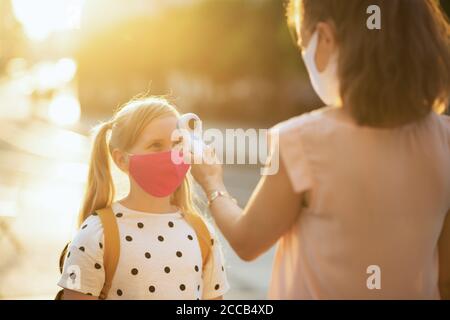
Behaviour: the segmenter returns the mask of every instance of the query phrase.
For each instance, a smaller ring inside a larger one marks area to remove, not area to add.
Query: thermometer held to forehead
[[[205,148],[205,144],[202,138],[202,122],[200,118],[196,114],[192,113],[187,113],[180,116],[177,123],[177,127],[181,132],[184,139],[188,141],[183,141],[183,146],[189,148],[185,151],[192,153],[195,157],[202,157]]]
[[[178,119],[177,128],[180,129],[184,129],[190,131],[202,131],[202,122],[198,115],[194,113],[188,113],[181,115]]]

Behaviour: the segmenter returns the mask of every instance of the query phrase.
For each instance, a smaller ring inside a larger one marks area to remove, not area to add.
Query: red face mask
[[[132,177],[141,188],[152,196],[159,197],[165,197],[171,195],[182,183],[190,166],[182,161],[172,161],[172,151],[154,153],[139,155],[131,155],[129,161],[129,172]],[[177,159],[181,159],[176,154]]]

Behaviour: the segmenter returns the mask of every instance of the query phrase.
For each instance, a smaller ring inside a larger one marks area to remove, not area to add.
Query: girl
[[[176,165],[171,160],[171,149],[175,146],[171,139],[172,133],[176,128],[178,113],[165,99],[151,97],[130,102],[117,112],[113,118],[99,126],[92,151],[86,195],[79,218],[81,227],[68,249],[62,276],[58,284],[64,287],[64,299],[97,299],[104,285],[105,275],[103,260],[104,234],[99,216],[91,213],[110,206],[115,214],[120,236],[120,257],[107,299],[220,299],[229,287],[224,269],[222,253],[212,228],[207,224],[211,236],[210,253],[204,268],[196,234],[185,218],[189,215],[197,215],[192,203],[189,179],[186,175],[189,167],[183,163]],[[110,155],[118,167],[129,176],[130,191],[127,197],[114,203],[114,186],[110,170]],[[67,285],[74,276],[78,276],[78,285],[75,290]],[[79,276],[73,273],[73,266],[79,267]]]
[[[242,211],[227,194],[220,165],[195,165],[192,173],[209,196],[212,213],[219,227],[236,252],[245,260],[253,260],[278,241],[270,288],[269,297],[275,299],[427,299],[450,298],[450,117],[440,115],[450,95],[450,28],[435,0],[292,0],[289,13],[314,88],[328,107],[292,119],[275,127],[279,134],[279,144],[272,140],[281,155],[280,167],[277,174],[263,177],[246,208]],[[369,30],[366,25],[367,7],[377,5],[381,12],[381,30]]]

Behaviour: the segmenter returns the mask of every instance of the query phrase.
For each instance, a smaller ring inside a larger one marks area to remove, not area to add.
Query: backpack
[[[95,213],[100,217],[104,232],[104,242],[103,246],[104,250],[104,259],[105,281],[99,297],[99,299],[103,300],[107,298],[117,266],[120,254],[120,236],[115,215],[110,207],[95,211]],[[201,216],[193,214],[184,214],[182,215],[194,230],[199,240],[200,251],[201,250],[203,270],[211,252],[212,238],[204,220]],[[59,262],[59,270],[62,275],[66,255],[70,242],[65,245],[65,246],[60,255]],[[64,288],[55,295],[55,300],[63,300]]]

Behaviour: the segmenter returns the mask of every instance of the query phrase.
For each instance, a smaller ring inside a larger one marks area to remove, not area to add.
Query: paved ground
[[[52,298],[58,289],[55,284],[58,279],[58,259],[61,248],[70,237],[82,195],[87,166],[89,142],[85,136],[60,129],[38,121],[4,121],[0,120],[0,282],[0,299],[19,299],[23,298],[40,299]],[[245,263],[238,258],[224,241],[222,241],[227,261],[229,278],[232,288],[226,298],[242,299],[265,298],[271,269],[272,251],[251,263]],[[258,168],[245,168],[234,166],[226,169],[226,181],[231,192],[237,197],[241,204],[245,203],[259,178]]]

